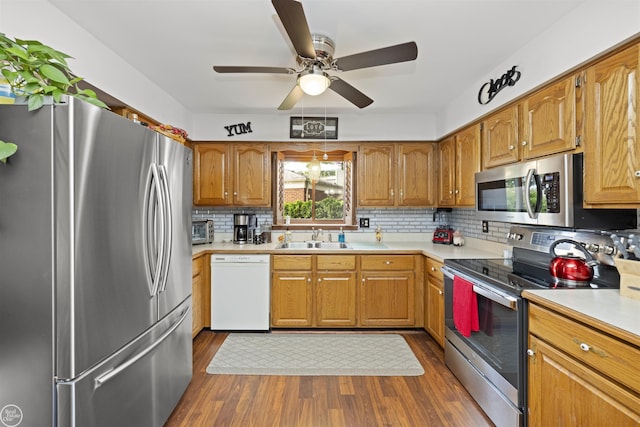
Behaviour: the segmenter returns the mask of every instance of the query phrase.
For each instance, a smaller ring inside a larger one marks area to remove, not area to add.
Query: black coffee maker
[[[254,215],[241,213],[243,214],[234,214],[234,233],[233,242],[237,244],[242,244],[251,243],[253,240],[253,234],[257,225],[257,217]]]

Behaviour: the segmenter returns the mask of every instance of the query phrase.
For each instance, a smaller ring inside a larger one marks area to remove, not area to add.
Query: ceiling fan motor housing
[[[335,44],[333,40],[326,36],[321,34],[312,34],[312,40],[313,44],[316,54],[316,60],[322,62],[327,66],[332,62],[335,49]]]

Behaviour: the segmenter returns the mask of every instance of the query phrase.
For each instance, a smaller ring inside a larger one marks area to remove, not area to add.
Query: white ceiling
[[[312,33],[325,33],[337,43],[334,58],[415,40],[419,56],[416,61],[339,73],[340,77],[373,99],[374,103],[362,110],[362,114],[388,112],[414,112],[436,113],[478,79],[495,78],[490,71],[585,0],[301,0]],[[218,74],[213,71],[212,65],[242,65],[296,67],[294,50],[269,0],[50,0],[54,5],[151,80],[162,87],[192,113],[273,113],[295,84],[295,76],[282,74]],[[330,90],[316,97],[305,96],[297,105],[310,112],[328,109],[333,113],[352,112],[358,108]]]

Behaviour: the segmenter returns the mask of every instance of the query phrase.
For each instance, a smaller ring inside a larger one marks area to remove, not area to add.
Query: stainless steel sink
[[[351,249],[351,246],[349,244],[341,242],[329,242],[311,241],[306,242],[296,242],[280,243],[275,249],[323,249],[327,250],[342,249]]]

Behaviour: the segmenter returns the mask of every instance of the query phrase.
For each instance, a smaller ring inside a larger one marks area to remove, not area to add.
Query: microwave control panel
[[[553,213],[558,213],[561,211],[560,200],[560,173],[558,172],[541,174],[540,178],[543,197],[543,205],[542,212]]]

